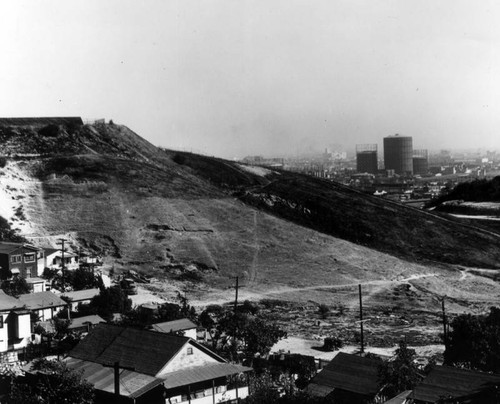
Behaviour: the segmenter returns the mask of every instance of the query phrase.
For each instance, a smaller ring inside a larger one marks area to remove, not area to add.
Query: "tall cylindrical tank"
[[[366,173],[377,174],[378,170],[377,144],[371,144],[369,145],[356,145],[356,154],[357,172],[362,173]]]
[[[412,137],[402,136],[397,135],[386,137],[384,139],[384,161],[386,170],[394,170],[395,173],[401,175],[413,175],[413,154]]]
[[[421,150],[414,150],[413,153],[413,174],[416,175],[424,175],[428,173],[428,151],[425,149]]]

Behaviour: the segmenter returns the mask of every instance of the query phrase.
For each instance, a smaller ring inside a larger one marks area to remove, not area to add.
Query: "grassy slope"
[[[288,285],[321,284],[327,282],[343,283],[374,277],[389,278],[427,271],[424,267],[391,257],[392,255],[415,262],[431,260],[483,267],[495,267],[499,257],[497,238],[414,210],[363,195],[331,183],[290,173],[280,173],[267,178],[252,174],[232,162],[185,153],[159,150],[125,127],[107,125],[100,127],[85,127],[78,133],[71,136],[63,132],[59,135],[67,152],[49,155],[22,163],[42,182],[43,197],[28,197],[25,202],[25,213],[39,231],[39,236],[72,232],[86,244],[99,246],[120,257],[119,261],[125,264],[134,263],[156,272],[169,270],[171,264],[197,262],[208,268],[206,278],[213,284],[230,284],[229,276],[236,274],[244,276],[248,284],[260,288]],[[39,152],[47,152],[43,142],[38,138]],[[48,179],[55,173],[59,179]],[[17,143],[14,136],[9,144]]]

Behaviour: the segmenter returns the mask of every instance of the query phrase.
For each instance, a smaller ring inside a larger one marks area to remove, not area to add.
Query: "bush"
[[[7,158],[2,156],[1,158],[0,156],[0,168],[4,168],[7,164]]]
[[[176,154],[173,158],[173,161],[178,164],[181,165],[185,164],[186,160],[186,158],[185,156],[180,154]]]
[[[327,305],[323,304],[321,304],[318,308],[318,312],[323,320],[327,318],[329,313],[330,313],[330,309]]]
[[[338,350],[343,347],[343,343],[341,339],[337,337],[326,337],[324,340],[324,344],[323,349],[326,351],[333,351]]]

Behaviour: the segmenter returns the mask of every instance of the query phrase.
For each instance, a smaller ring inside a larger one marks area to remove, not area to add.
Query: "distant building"
[[[60,310],[64,309],[67,305],[65,301],[55,294],[49,291],[44,291],[44,292],[24,294],[20,295],[19,298],[20,303],[28,310],[38,315],[41,321],[51,320]]]
[[[42,274],[44,266],[44,250],[28,244],[22,243],[0,242],[0,278],[4,280],[16,276],[27,278],[36,277]]]
[[[71,311],[78,311],[78,304],[86,304],[90,303],[95,296],[99,295],[100,291],[98,288],[91,288],[93,289],[88,289],[68,292],[64,292],[61,297],[67,300]]]
[[[4,352],[20,349],[26,347],[32,338],[31,327],[31,320],[30,311],[23,307],[22,302],[0,290],[0,361],[5,361]],[[14,355],[13,361],[17,359],[17,354]]]
[[[159,323],[151,325],[151,329],[155,331],[166,333],[171,333],[182,332],[183,336],[191,338],[195,340],[197,339],[197,326],[193,322],[188,319],[180,319],[171,321]]]
[[[386,137],[384,139],[384,158],[385,170],[394,170],[395,173],[399,175],[413,175],[413,150],[412,137],[402,136],[397,135]]]
[[[413,153],[413,174],[416,175],[424,175],[428,174],[429,170],[428,155],[428,151],[424,149],[420,149],[422,150],[414,150]]]
[[[78,260],[78,255],[67,251],[63,252],[62,250],[58,249],[47,248],[45,251],[45,266],[52,269],[61,269],[64,259],[64,268],[71,270],[77,269],[79,265]]]
[[[366,173],[377,174],[378,170],[378,165],[377,144],[369,144],[367,145],[356,145],[356,168],[358,173]]]

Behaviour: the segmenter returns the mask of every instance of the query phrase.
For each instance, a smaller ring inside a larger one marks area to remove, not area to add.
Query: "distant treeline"
[[[436,206],[446,201],[455,200],[460,200],[474,202],[500,202],[500,175],[490,180],[482,179],[469,182],[460,183],[447,194],[440,197],[433,201],[432,200],[432,205]]]

